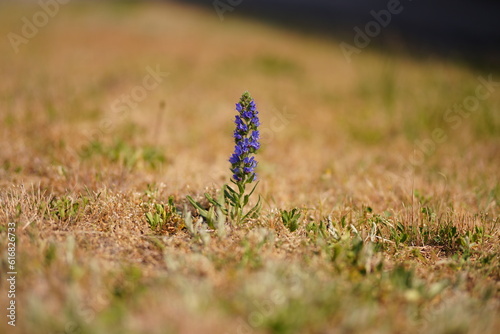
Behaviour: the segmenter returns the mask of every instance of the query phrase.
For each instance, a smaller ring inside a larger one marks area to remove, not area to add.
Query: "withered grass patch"
[[[479,76],[499,80],[498,73],[478,73],[456,62],[430,58],[425,60],[364,50],[354,65],[348,67],[336,43],[236,18],[220,23],[215,13],[173,3],[137,3],[125,5],[70,3],[15,55],[7,42],[0,45],[0,249],[7,251],[7,223],[16,223],[17,325],[14,329],[1,320],[1,333],[497,333],[500,329],[499,167],[500,101],[499,86],[472,114],[449,123],[444,117],[448,109],[475,93]],[[244,89],[253,92],[262,120],[262,152],[258,155],[260,184],[256,190],[265,202],[260,217],[240,226],[227,223],[224,230],[207,227],[186,200],[186,194],[202,201],[204,192],[215,193],[228,178],[234,101]],[[150,65],[170,74],[137,105],[118,112],[112,104],[142,83]],[[22,15],[31,16],[38,8],[3,4],[7,10],[0,11],[0,36],[19,29]],[[443,142],[428,142],[437,127],[447,135]],[[1,281],[0,309],[7,307],[6,282]],[[185,223],[188,212],[194,217],[192,226]],[[2,273],[7,271],[6,257],[2,254]]]

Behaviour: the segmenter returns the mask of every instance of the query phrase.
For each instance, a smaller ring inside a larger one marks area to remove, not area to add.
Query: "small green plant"
[[[69,196],[64,196],[60,197],[53,197],[48,204],[48,215],[54,217],[62,221],[66,221],[77,218],[81,211],[88,205],[89,201],[88,197],[81,197],[74,199]]]
[[[284,210],[280,210],[280,213],[283,224],[291,231],[289,232],[293,232],[297,230],[299,226],[299,219],[301,215],[301,213],[300,209],[296,208],[293,209],[289,211]]]
[[[319,239],[320,240],[331,240],[335,242],[340,240],[343,231],[345,227],[345,216],[343,216],[338,224],[335,224],[332,220],[331,216],[327,216],[320,220],[319,223],[314,221],[309,222],[305,225],[305,229],[310,239],[313,243],[317,243]]]
[[[468,230],[461,229],[454,225],[452,221],[438,219],[435,224],[429,224],[424,222],[418,225],[405,225],[400,222],[395,223],[395,225],[386,222],[385,225],[389,234],[388,238],[398,246],[403,244],[415,246],[414,245],[439,247],[443,252],[450,254],[459,254],[464,259],[470,258],[473,247],[483,242],[486,236],[483,227],[477,226]]]
[[[154,203],[150,209],[153,210],[145,212],[145,217],[151,229],[155,232],[163,232],[161,231],[173,232],[178,228],[183,226],[182,219],[175,206],[173,197],[170,196],[167,204]]]
[[[147,212],[145,215],[146,219],[152,230],[156,230],[159,226],[160,229],[165,222],[167,218],[167,215],[163,205],[161,204],[156,203],[155,205],[154,203],[155,212]]]
[[[185,227],[191,236],[201,241],[205,245],[209,243],[211,239],[209,234],[205,227],[204,229],[201,222],[203,222],[202,218],[193,219],[191,212],[187,208],[185,205],[184,210],[183,219]],[[224,223],[226,217],[221,216],[220,220],[224,220],[222,224]],[[220,230],[225,230],[222,226]]]
[[[324,236],[325,235],[324,231],[325,229],[323,224],[322,221],[319,223],[313,221],[308,223],[307,224],[305,227],[306,231],[308,234],[316,237],[318,235]]]
[[[229,212],[226,200],[225,193],[225,185],[221,191],[220,191],[217,200],[209,194],[205,192],[205,197],[209,203],[209,207],[205,209],[200,203],[195,201],[191,196],[187,196],[187,198],[193,206],[197,209],[198,213],[202,216],[209,227],[213,229],[217,228],[219,229],[223,229],[224,223]]]
[[[427,284],[422,280],[418,278],[413,268],[407,269],[404,265],[400,264],[386,274],[391,284],[401,292],[406,300],[410,302],[420,302],[424,300],[429,300],[440,294],[443,290],[449,286],[449,281],[445,279],[431,284]]]
[[[394,241],[395,242],[397,246],[398,245],[402,244],[408,239],[409,235],[405,227],[401,222],[397,222],[395,226],[389,226],[390,240]]]
[[[332,243],[325,243],[322,248],[325,253],[327,254],[331,261],[335,270],[340,273],[346,272],[350,275],[358,276],[360,275],[366,275],[375,272],[381,272],[383,268],[383,258],[380,256],[381,250],[375,246],[377,244],[369,241],[364,242],[364,241],[354,228],[350,231],[345,231],[341,234],[339,239]]]

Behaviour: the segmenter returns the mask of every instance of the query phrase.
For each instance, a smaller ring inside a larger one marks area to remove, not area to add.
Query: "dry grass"
[[[476,73],[457,62],[375,53],[367,49],[348,66],[336,43],[239,19],[231,15],[222,23],[214,13],[175,4],[71,4],[67,5],[16,55],[5,41],[0,44],[0,247],[6,255],[8,221],[17,224],[17,325],[14,329],[1,320],[0,331],[11,333],[473,333],[497,333],[500,329],[500,285],[499,230],[500,86],[466,118],[456,118],[457,126],[443,118],[447,110],[475,93],[479,76],[500,79],[498,73]],[[228,181],[228,159],[232,149],[233,105],[245,89],[256,98],[262,120],[263,146],[259,159],[259,192],[265,203],[259,219],[242,226],[229,226],[226,232],[187,231],[180,216],[173,217],[168,228],[152,230],[144,217],[156,204],[167,205],[169,196],[182,211],[186,195],[201,196]],[[142,84],[149,66],[170,74],[135,107],[118,114],[112,107],[113,101]],[[21,30],[23,16],[31,17],[39,8],[1,4],[0,36]],[[438,127],[448,136],[431,153],[422,155],[417,142],[429,139]],[[301,209],[298,231],[290,232],[282,223],[278,210]],[[7,306],[6,283],[2,278],[1,310]],[[409,160],[423,157],[421,165],[413,166]],[[6,256],[2,255],[2,273],[7,271]]]

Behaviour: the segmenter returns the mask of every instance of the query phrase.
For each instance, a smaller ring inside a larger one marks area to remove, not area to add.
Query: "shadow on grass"
[[[365,48],[375,48],[385,53],[406,54],[420,58],[435,56],[466,63],[470,66],[488,72],[500,70],[500,21],[498,17],[500,10],[500,3],[492,0],[473,1],[469,0],[414,0],[338,0],[334,1],[320,0],[176,0],[182,2],[194,3],[203,6],[214,13],[214,20],[220,20],[223,25],[230,17],[248,17],[264,22],[311,34],[330,38],[341,47],[342,41],[361,51]],[[359,37],[354,27],[358,27],[367,38]],[[358,54],[350,52],[350,57],[353,62]]]

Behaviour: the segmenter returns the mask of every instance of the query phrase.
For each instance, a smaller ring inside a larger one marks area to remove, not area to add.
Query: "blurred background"
[[[498,333],[498,226],[500,210],[500,3],[496,1],[435,0],[339,1],[313,0],[107,1],[48,0],[0,2],[0,223],[15,221],[19,238],[18,325],[14,328],[0,321],[0,333],[122,334],[127,333],[330,333],[334,329],[341,333]],[[174,210],[183,208],[188,194],[198,200],[229,182],[236,102],[246,89],[252,94],[260,114],[261,148],[257,156],[260,183],[249,202],[261,195],[263,206],[259,219],[230,229],[228,237],[186,230],[187,223]],[[297,232],[286,228],[280,210],[303,212]],[[262,309],[262,320],[257,324],[245,321]],[[0,309],[7,310],[7,293],[0,293]],[[6,238],[1,239],[0,249],[7,250]]]
[[[434,0],[402,0],[392,2],[398,13],[391,16],[389,22],[379,36],[375,36],[369,46],[385,52],[398,52],[405,51],[414,55],[423,56],[430,54],[437,54],[447,57],[465,59],[478,66],[498,65],[500,61],[500,2],[492,0],[473,1],[469,0]],[[355,35],[353,28],[357,26],[364,28],[366,24],[374,19],[372,11],[378,13],[382,10],[386,10],[390,1],[384,0],[261,0],[245,1],[231,1],[239,7],[233,14],[230,8],[221,6],[228,14],[244,16],[273,25],[281,25],[289,29],[315,34],[336,39],[352,41]],[[182,2],[195,3],[210,10],[230,1],[196,0],[178,0]]]
[[[485,159],[488,171],[497,153],[500,130],[499,96],[497,88],[500,53],[500,3],[493,1],[415,1],[233,0],[189,1],[1,1],[0,81],[4,142],[3,159],[9,178],[22,176],[10,172],[20,168],[33,178],[48,178],[55,165],[73,171],[76,187],[80,170],[97,171],[116,174],[111,180],[124,188],[129,182],[167,181],[174,192],[220,184],[228,179],[228,158],[231,152],[234,105],[243,91],[251,91],[261,112],[263,142],[259,167],[262,178],[268,180],[260,189],[277,203],[302,202],[318,187],[340,200],[345,194],[390,207],[386,194],[364,192],[364,172],[379,170],[386,178],[373,177],[384,188],[411,187],[394,181],[416,166],[423,178],[455,175],[460,168],[455,159],[466,156],[469,162]],[[469,112],[462,110],[464,101],[477,95],[477,86],[489,80],[490,94]],[[436,129],[442,130],[443,142],[432,137]],[[287,171],[287,179],[274,177]],[[399,195],[391,199],[399,204]]]

